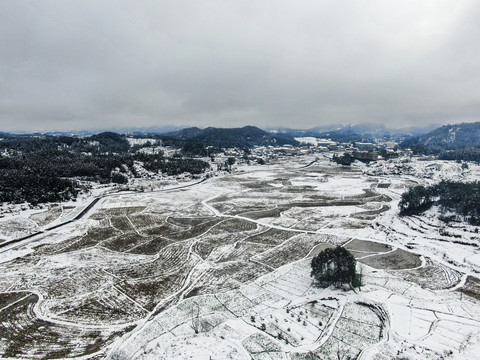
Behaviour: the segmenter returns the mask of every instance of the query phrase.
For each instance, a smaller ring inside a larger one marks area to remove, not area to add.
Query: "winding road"
[[[21,245],[24,245],[33,240],[37,237],[41,235],[47,235],[52,231],[59,228],[72,223],[81,219],[101,200],[108,197],[113,197],[125,195],[139,192],[128,190],[112,193],[107,193],[101,196],[92,199],[84,209],[72,219],[65,221],[61,223],[36,232],[23,237],[6,241],[0,244],[0,253],[13,249]],[[208,180],[208,178],[204,178],[199,181],[194,183],[164,189],[152,190],[147,193],[165,192],[174,191],[182,189],[191,187],[202,183]]]

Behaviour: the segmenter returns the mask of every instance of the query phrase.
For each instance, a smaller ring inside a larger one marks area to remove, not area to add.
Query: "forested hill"
[[[480,122],[473,123],[465,123],[443,126],[432,131],[422,136],[411,138],[405,141],[400,145],[404,148],[411,148],[418,151],[437,153],[448,150],[456,150],[468,148],[476,148],[480,147]]]
[[[127,184],[131,178],[140,177],[141,173],[160,174],[171,176],[187,173],[198,175],[210,168],[210,164],[200,159],[192,159],[178,154],[167,157],[160,150],[150,153],[141,152],[141,144],[131,146],[125,136],[110,131],[86,137],[48,136],[0,136],[0,202],[20,203],[25,201],[34,205],[47,202],[65,201],[76,197],[79,191],[93,182]]]
[[[195,127],[184,129],[177,131],[163,134],[159,137],[166,139],[174,139],[201,143],[207,146],[211,146],[225,148],[233,147],[250,148],[256,145],[268,145],[279,146],[287,144],[298,145],[300,144],[291,137],[286,135],[275,135],[262,130],[253,126],[247,126],[240,128],[221,128],[209,127],[203,130]]]

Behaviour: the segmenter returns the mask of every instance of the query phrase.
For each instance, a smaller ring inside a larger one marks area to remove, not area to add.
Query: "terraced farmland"
[[[406,344],[421,343],[432,357],[442,353],[444,347],[432,345],[431,338],[446,342],[446,330],[456,321],[472,332],[480,328],[478,321],[468,318],[478,310],[478,281],[433,252],[430,257],[422,252],[421,240],[449,242],[432,221],[418,218],[399,220],[395,212],[399,188],[411,183],[409,178],[375,180],[362,174],[361,167],[343,168],[321,159],[307,168],[288,162],[253,169],[166,191],[110,194],[99,199],[83,218],[68,223],[2,252],[0,264],[0,353],[3,357],[42,359],[58,358],[117,359],[187,358],[191,355],[238,359],[368,358],[371,352],[389,356],[406,350]],[[310,259],[323,249],[342,245],[354,254],[363,280],[362,290],[316,288],[310,276]],[[33,220],[46,225],[64,211],[57,207],[48,213],[17,222],[34,227]],[[444,299],[439,307],[422,309],[419,301],[436,297]],[[453,346],[458,355],[469,347],[458,340]],[[412,315],[413,322],[407,326],[398,319],[407,313]],[[386,339],[393,339],[394,347],[385,346]]]

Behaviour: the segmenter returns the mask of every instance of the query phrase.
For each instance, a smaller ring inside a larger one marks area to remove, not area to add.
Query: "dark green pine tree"
[[[353,255],[349,251],[342,247],[338,246],[339,247],[326,249],[312,259],[311,265],[312,267],[311,275],[316,280],[317,284],[323,287],[327,287],[331,285],[339,286],[346,283],[351,284],[355,278],[356,268],[356,261]]]

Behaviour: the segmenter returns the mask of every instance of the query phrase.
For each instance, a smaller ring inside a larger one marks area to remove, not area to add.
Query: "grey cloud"
[[[173,2],[143,1],[42,1],[4,0],[0,6],[0,131],[25,130],[69,130],[114,127],[187,125],[208,126],[238,126],[242,125],[308,127],[339,123],[377,122],[392,126],[403,126],[479,120],[480,48],[477,40],[480,34],[480,4],[476,1],[345,1],[341,0],[313,1],[194,1],[180,0]]]

